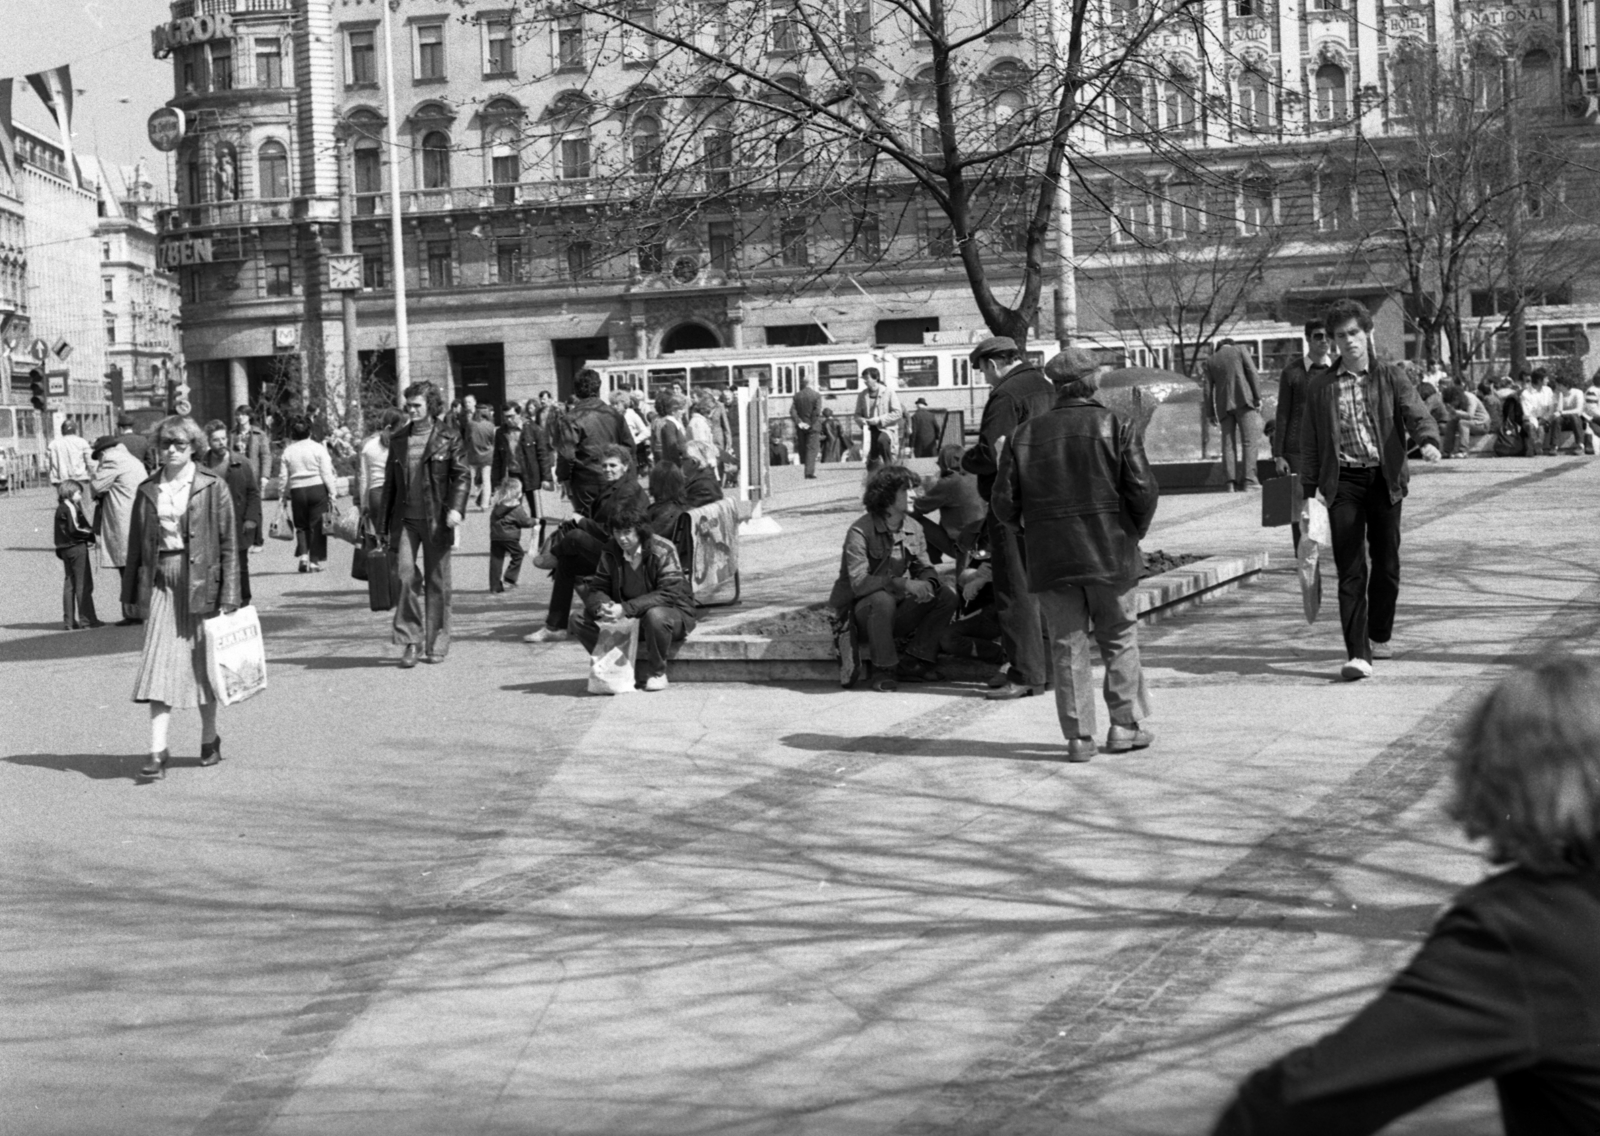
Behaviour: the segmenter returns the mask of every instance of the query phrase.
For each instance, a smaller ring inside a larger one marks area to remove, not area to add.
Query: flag
[[[14,133],[12,119],[12,78],[0,78],[0,162],[7,174],[14,176],[16,168],[14,152]]]

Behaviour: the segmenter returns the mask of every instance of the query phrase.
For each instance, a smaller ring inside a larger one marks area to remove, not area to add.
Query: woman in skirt
[[[202,724],[201,766],[221,761],[221,746],[216,727],[217,700],[207,677],[200,620],[237,609],[241,601],[232,497],[225,482],[194,461],[205,448],[205,437],[192,419],[173,415],[161,421],[155,432],[159,471],[139,486],[132,515],[122,598],[130,614],[146,621],[144,645],[133,698],[150,705],[151,757],[139,772],[144,779],[161,779],[168,759],[168,729],[172,709],[199,708]]]

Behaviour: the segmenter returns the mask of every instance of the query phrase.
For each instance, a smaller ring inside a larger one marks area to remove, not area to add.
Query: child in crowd
[[[516,587],[524,555],[521,540],[521,530],[532,528],[534,522],[525,502],[521,480],[513,476],[505,479],[493,501],[490,522],[491,549],[489,591],[494,594],[502,593],[507,587]],[[511,562],[506,569],[507,558]]]
[[[67,479],[58,484],[58,506],[55,517],[55,536],[56,554],[63,563],[64,574],[63,597],[64,629],[70,631],[86,627],[95,628],[103,625],[97,617],[93,600],[93,573],[89,553],[95,542],[94,534],[81,506],[82,486],[77,480]]]

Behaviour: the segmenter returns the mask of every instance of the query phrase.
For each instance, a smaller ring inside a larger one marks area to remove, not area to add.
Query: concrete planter
[[[775,613],[769,608],[713,619],[688,637],[670,668],[673,681],[693,682],[838,681],[839,667],[829,635],[801,632],[777,637],[739,634],[739,626],[753,624]],[[1152,622],[1166,618],[1193,605],[1227,593],[1256,577],[1268,564],[1268,553],[1260,552],[1242,556],[1212,557],[1147,579],[1137,586],[1137,608],[1141,620]],[[993,664],[972,660],[942,660],[940,667],[951,681],[982,681],[995,671]]]

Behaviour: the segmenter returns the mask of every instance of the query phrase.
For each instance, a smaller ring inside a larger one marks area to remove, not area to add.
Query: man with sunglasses
[[[1290,362],[1280,374],[1277,406],[1270,448],[1276,471],[1280,476],[1290,474],[1301,476],[1301,438],[1306,395],[1312,379],[1331,368],[1332,341],[1322,320],[1315,317],[1304,324],[1304,333],[1309,353]],[[1298,551],[1302,526],[1296,521],[1291,524],[1292,539]]]

